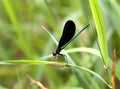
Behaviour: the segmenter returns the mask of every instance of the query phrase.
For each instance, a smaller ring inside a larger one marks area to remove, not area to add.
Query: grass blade
[[[92,13],[96,27],[97,32],[98,36],[98,40],[99,40],[101,55],[102,54],[105,65],[107,65],[108,55],[108,49],[107,45],[106,34],[105,30],[104,23],[102,15],[102,13],[98,4],[98,1],[96,0],[89,0],[91,9],[92,11]]]

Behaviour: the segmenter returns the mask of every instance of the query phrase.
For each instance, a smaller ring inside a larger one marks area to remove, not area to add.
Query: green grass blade
[[[112,88],[102,77],[93,71],[83,67],[71,65],[72,64],[68,64],[68,65],[79,69],[82,70],[86,71],[94,75],[98,78],[105,84],[110,88]]]
[[[17,43],[17,44],[22,50],[25,54],[25,57],[26,55],[27,59],[30,59],[34,56],[30,55],[33,54],[31,47],[30,41],[28,40],[30,40],[29,37],[29,33],[28,33],[24,31],[23,33],[23,30],[21,26],[20,27],[20,23],[18,19],[17,18],[16,10],[15,9],[12,4],[12,1],[7,0],[3,0],[3,3],[9,18],[15,30],[17,36],[18,37],[13,40]]]
[[[97,32],[98,36],[98,38],[100,46],[101,54],[102,54],[105,65],[107,65],[108,55],[108,49],[107,45],[106,34],[105,30],[104,23],[102,15],[102,13],[98,4],[98,0],[89,0],[91,9],[92,11],[92,13],[96,27]]]
[[[9,60],[7,61],[2,61],[1,60],[0,65],[40,65],[45,64],[58,65],[64,65],[66,63],[59,62],[45,61],[40,61],[26,60]]]
[[[83,47],[77,47],[79,48],[74,48],[66,50],[67,53],[71,53],[80,52],[84,52],[92,54],[97,56],[101,58],[102,58],[100,54],[99,50],[91,48]]]
[[[55,21],[54,16],[53,16],[51,11],[47,4],[48,3],[44,0],[35,0],[36,3],[41,11],[45,17],[47,22],[49,23],[52,28],[59,31],[59,29]]]

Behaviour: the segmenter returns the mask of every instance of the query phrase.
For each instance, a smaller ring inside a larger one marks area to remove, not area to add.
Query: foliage
[[[120,61],[120,54],[120,33],[119,29],[120,27],[120,23],[119,0],[116,1],[114,0],[58,0],[1,0],[0,3],[0,69],[1,67],[0,76],[0,89],[26,89],[29,85],[29,80],[26,75],[30,75],[33,79],[40,82],[49,89],[78,89],[82,88],[87,89],[110,89],[112,68],[113,50],[115,47],[116,49],[117,60],[116,65],[116,85],[115,89],[119,89],[120,71],[119,72],[120,66],[119,67]],[[54,58],[51,53],[56,49],[55,43],[57,43],[60,37],[65,23],[67,19],[72,19],[76,25],[76,33],[80,31],[80,29],[86,25],[86,24],[90,24],[90,27],[83,32],[71,43],[61,52],[67,56],[65,57],[59,55]],[[39,89],[35,85],[31,85],[31,89]],[[100,49],[97,43],[97,39],[100,45]],[[107,69],[103,68],[107,63]],[[92,5],[96,5],[95,7]]]

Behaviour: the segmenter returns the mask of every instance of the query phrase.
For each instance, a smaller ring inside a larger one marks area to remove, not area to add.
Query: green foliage
[[[102,15],[102,13],[98,4],[97,0],[89,0],[90,2],[90,4],[93,16],[96,27],[97,32],[100,45],[100,48],[101,54],[103,57],[105,64],[107,65],[108,56],[108,52],[107,43],[105,30],[104,23]]]
[[[26,89],[28,86],[32,89],[39,89],[34,85],[29,86],[29,82],[30,82],[26,75],[30,75],[33,79],[40,82],[49,89],[110,89],[113,53],[113,49],[116,48],[117,52],[116,74],[116,78],[120,81],[120,65],[119,67],[120,62],[119,57],[120,59],[120,49],[119,51],[120,45],[120,33],[119,29],[120,27],[120,23],[119,0],[115,1],[115,0],[59,0],[1,0],[0,3],[0,70],[1,68],[0,75],[0,89],[12,89],[16,87],[19,89]],[[52,52],[58,47],[54,44],[57,44],[62,32],[64,25],[67,19],[72,19],[76,25],[76,34],[79,30],[87,24],[91,26],[84,31],[72,42],[65,49],[60,52],[66,56],[64,57],[59,55],[55,57],[52,56]],[[98,39],[101,51],[101,55],[96,40]],[[108,69],[103,68],[105,62]],[[116,86],[116,89],[118,89],[120,86]],[[96,36],[95,31],[98,31]]]

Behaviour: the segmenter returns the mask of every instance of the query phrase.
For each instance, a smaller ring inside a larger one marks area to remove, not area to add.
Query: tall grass
[[[78,88],[89,89],[110,89],[111,75],[111,70],[113,53],[113,49],[116,48],[117,52],[116,75],[116,79],[120,81],[119,63],[120,65],[119,57],[120,49],[119,42],[120,44],[119,21],[120,17],[119,12],[119,3],[114,0],[104,1],[106,0],[46,0],[1,0],[0,9],[0,42],[0,61],[1,59],[0,66],[1,69],[0,74],[0,89],[12,89],[16,87],[19,89],[26,89],[28,86],[32,89],[39,89],[35,85],[29,86],[29,81],[26,75],[30,75],[33,79],[40,82],[49,89],[74,89]],[[87,24],[90,24],[90,28],[87,29],[83,32],[70,44],[61,52],[67,57],[65,58],[60,56],[56,56],[56,60],[52,55],[52,52],[57,48],[56,44],[59,40],[66,20],[71,19],[76,23],[76,32],[80,31],[81,28]],[[96,42],[97,38],[100,46],[100,51]],[[94,32],[96,28],[98,39]],[[108,69],[104,69],[104,62]],[[115,86],[116,89],[119,89],[120,86]]]

